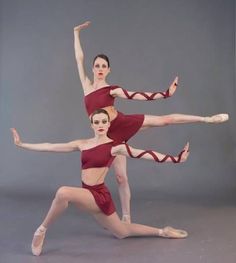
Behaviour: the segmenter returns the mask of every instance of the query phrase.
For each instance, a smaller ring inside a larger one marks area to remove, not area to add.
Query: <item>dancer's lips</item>
[[[103,75],[103,73],[98,73],[99,75]]]
[[[102,132],[103,131],[105,130],[103,129],[98,129],[98,131]]]

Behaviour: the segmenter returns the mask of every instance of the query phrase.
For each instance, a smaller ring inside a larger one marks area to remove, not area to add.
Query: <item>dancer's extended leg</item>
[[[173,227],[166,227],[162,229],[160,228],[152,227],[144,225],[131,223],[132,224],[127,224],[122,222],[119,218],[116,212],[112,214],[113,215],[107,216],[101,213],[99,213],[94,215],[94,216],[99,223],[104,227],[108,229],[115,236],[120,239],[121,239],[134,236],[151,236],[171,238],[184,238],[188,235],[186,231],[172,228]]]
[[[47,228],[65,211],[68,206],[69,202],[75,202],[76,206],[82,209],[86,210],[90,212],[100,212],[100,210],[97,206],[91,193],[87,189],[72,187],[60,187],[57,192],[50,208],[44,220],[35,232],[34,235],[31,246],[33,254],[37,256],[41,254],[42,249],[45,236]]]
[[[47,228],[68,206],[68,202],[73,202],[77,207],[92,213],[98,222],[112,233],[118,238],[123,238],[131,236],[158,236],[170,238],[184,238],[187,236],[187,232],[182,230],[178,230],[173,228],[167,227],[161,229],[138,224],[128,224],[121,221],[118,216],[116,212],[109,216],[102,213],[100,209],[97,205],[91,192],[86,189],[71,187],[61,187],[57,192],[57,193],[50,209],[45,219],[41,225],[36,231],[33,238],[32,243],[32,254],[39,256],[41,253],[46,232]]]
[[[228,114],[219,114],[208,117],[197,116],[193,115],[177,114],[172,114],[168,115],[158,116],[149,115],[145,115],[145,116],[142,128],[148,127],[163,126],[171,124],[176,124],[193,123],[197,122],[208,123],[221,123],[227,121],[229,118]]]
[[[118,185],[119,195],[121,203],[122,213],[122,221],[129,223],[131,222],[130,211],[130,204],[131,194],[129,185],[128,181],[127,172],[126,157],[124,156],[118,155],[113,162],[113,166],[114,168],[117,181]]]

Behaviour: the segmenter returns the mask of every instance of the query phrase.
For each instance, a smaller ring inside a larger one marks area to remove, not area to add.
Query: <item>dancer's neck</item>
[[[94,89],[98,89],[102,87],[109,86],[109,85],[106,81],[105,79],[94,79],[93,84]]]
[[[94,140],[95,143],[97,144],[101,144],[106,143],[112,140],[105,134],[106,135],[95,135]]]

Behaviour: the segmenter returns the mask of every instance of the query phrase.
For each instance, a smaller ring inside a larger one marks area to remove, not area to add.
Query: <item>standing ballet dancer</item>
[[[109,114],[111,122],[110,128],[108,131],[108,137],[116,141],[122,142],[126,142],[140,130],[151,127],[159,127],[171,124],[193,123],[197,122],[208,123],[221,123],[228,120],[228,114],[219,114],[207,117],[179,114],[173,114],[161,116],[143,115],[144,114],[126,115],[117,111],[114,106],[114,99],[118,97],[126,99],[145,100],[154,100],[162,98],[167,98],[173,95],[178,84],[178,78],[177,76],[166,92],[138,92],[128,91],[117,85],[109,85],[106,80],[106,78],[110,72],[110,63],[108,58],[105,54],[100,54],[95,57],[93,61],[93,82],[89,79],[86,73],[84,65],[84,55],[80,41],[80,31],[89,26],[90,22],[86,22],[83,24],[79,25],[74,28],[74,41],[75,55],[79,74],[85,97],[84,99],[87,112],[89,116],[98,108],[104,108]],[[118,184],[119,193],[123,215],[122,220],[128,223],[131,221],[130,214],[130,199],[131,195],[126,170],[126,156],[116,156],[116,157],[113,163]]]
[[[56,193],[55,197],[47,214],[41,225],[35,231],[31,246],[33,254],[38,256],[41,254],[46,231],[55,219],[65,211],[69,203],[75,204],[78,208],[86,211],[93,215],[100,225],[107,229],[116,237],[120,239],[132,236],[151,236],[171,238],[183,238],[187,237],[187,232],[183,230],[179,230],[171,227],[158,228],[137,224],[128,224],[121,221],[117,214],[109,191],[105,185],[104,181],[111,163],[117,155],[121,155],[136,158],[142,158],[159,162],[168,162],[179,163],[187,160],[189,153],[189,144],[187,143],[183,150],[176,156],[166,155],[153,151],[147,151],[136,149],[125,144],[111,140],[107,135],[108,128],[110,127],[110,121],[108,113],[104,109],[100,109],[91,114],[91,125],[94,131],[95,136],[89,139],[77,140],[66,143],[44,143],[34,144],[22,142],[19,135],[15,129],[11,129],[15,145],[22,148],[36,151],[59,152],[64,152],[81,151],[82,173],[82,188],[64,186],[59,188]]]

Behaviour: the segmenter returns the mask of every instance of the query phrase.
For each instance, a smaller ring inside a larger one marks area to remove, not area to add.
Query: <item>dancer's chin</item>
[[[107,131],[105,130],[101,131],[97,131],[96,134],[100,136],[102,135],[106,135]]]
[[[100,75],[98,75],[97,78],[97,80],[102,81],[100,80],[105,80],[105,77]]]

